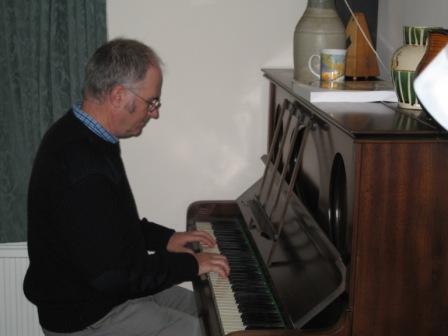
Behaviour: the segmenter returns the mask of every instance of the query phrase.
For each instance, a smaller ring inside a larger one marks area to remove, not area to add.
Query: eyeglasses
[[[160,108],[162,104],[161,103],[159,98],[153,98],[153,99],[149,101],[137,94],[132,90],[128,88],[126,88],[127,90],[137,97],[144,101],[147,105],[147,112],[154,112],[155,110]]]

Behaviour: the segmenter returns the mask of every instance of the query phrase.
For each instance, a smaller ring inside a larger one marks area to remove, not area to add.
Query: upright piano
[[[376,103],[310,103],[295,93],[292,80],[293,72],[287,69],[264,69],[264,76],[270,81],[270,94],[267,154],[262,157],[265,167],[264,175],[235,201],[199,201],[191,204],[187,212],[187,230],[206,230],[216,237],[218,244],[213,251],[226,255],[232,269],[228,280],[211,274],[202,277],[193,283],[207,336],[228,335],[238,336],[259,335],[373,336],[398,335],[448,335],[448,135],[426,112],[418,113],[398,109],[396,104]]]

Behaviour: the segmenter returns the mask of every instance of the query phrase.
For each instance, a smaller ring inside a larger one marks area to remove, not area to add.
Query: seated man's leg
[[[193,292],[181,288],[180,289],[168,290],[155,295],[128,301],[114,308],[112,311],[99,321],[93,324],[84,330],[73,334],[63,334],[47,332],[47,336],[71,335],[76,336],[123,336],[127,335],[140,336],[174,336],[181,335],[202,336],[199,319],[195,316],[196,310],[194,302]],[[179,295],[178,299],[175,295]]]
[[[88,328],[93,331],[92,336],[119,336],[126,335],[151,336],[155,335],[162,336],[190,335],[195,336],[201,336],[202,334],[199,319],[193,316],[188,313],[159,304],[152,295],[147,297],[131,300],[115,308],[112,313],[109,320],[107,318],[99,323],[95,324]]]
[[[187,313],[193,316],[198,316],[198,311],[197,306],[195,300],[194,292],[179,286],[174,286],[154,295],[153,296],[154,301],[163,306]]]

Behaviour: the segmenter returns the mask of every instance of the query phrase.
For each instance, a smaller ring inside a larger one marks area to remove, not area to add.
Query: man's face
[[[162,83],[162,74],[159,68],[151,66],[147,72],[144,79],[140,82],[125,90],[125,101],[124,108],[117,113],[116,125],[118,133],[117,136],[120,138],[126,138],[134,136],[139,136],[150,119],[157,119],[159,116],[159,109],[158,107],[150,111],[148,108],[148,102],[152,102],[155,98],[160,99]]]

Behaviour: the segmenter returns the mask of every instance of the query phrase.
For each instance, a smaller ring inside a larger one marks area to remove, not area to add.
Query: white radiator
[[[41,336],[43,333],[38,322],[37,311],[34,305],[29,302],[24,295],[22,287],[25,273],[29,263],[26,243],[21,242],[19,243],[10,243],[0,244],[0,336]]]

